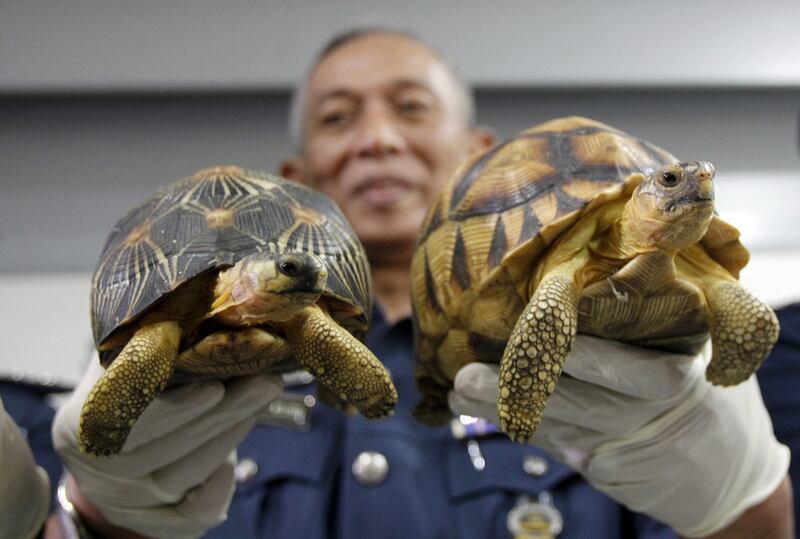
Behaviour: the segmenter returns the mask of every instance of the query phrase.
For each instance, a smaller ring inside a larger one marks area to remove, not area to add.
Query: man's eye
[[[397,104],[397,108],[400,113],[410,115],[423,113],[427,111],[428,107],[424,102],[418,101],[404,101]]]
[[[341,124],[345,122],[349,116],[348,112],[340,111],[325,114],[320,117],[320,124],[324,126],[332,126]]]

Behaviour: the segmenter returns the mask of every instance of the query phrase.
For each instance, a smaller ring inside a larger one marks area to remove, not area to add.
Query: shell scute
[[[215,167],[170,184],[120,219],[109,235],[93,277],[92,300],[92,322],[95,341],[99,345],[121,326],[131,322],[162,298],[190,279],[210,269],[230,266],[245,256],[258,252],[304,251],[319,255],[330,275],[325,293],[348,318],[341,323],[360,336],[367,328],[371,307],[371,284],[366,254],[340,210],[326,197],[309,189],[278,177],[234,167]]]
[[[737,276],[749,257],[735,228],[714,216],[702,241],[676,253],[674,267],[646,255],[624,264],[618,252],[604,252],[603,236],[617,222],[634,190],[651,171],[679,162],[675,156],[652,144],[595,121],[578,117],[557,119],[521,132],[518,136],[466,161],[448,182],[426,219],[412,266],[412,301],[414,307],[418,386],[424,398],[415,412],[418,418],[435,423],[447,416],[447,393],[458,370],[470,361],[499,362],[504,353],[519,354],[530,335],[514,333],[520,315],[543,317],[547,323],[537,327],[542,340],[563,347],[582,323],[590,334],[626,339],[655,346],[692,347],[707,337],[704,298],[691,279],[708,277],[723,282]],[[626,308],[621,308],[596,332],[590,324],[611,311],[601,305],[607,291],[615,303],[620,303],[609,275],[622,275],[621,267],[631,270],[620,284],[635,285],[645,276],[644,265],[660,275],[637,289],[643,292]],[[580,313],[568,316],[557,298],[577,296],[585,282],[595,286],[581,299],[598,300]],[[540,298],[545,302],[529,302],[540,290],[544,274],[553,289]],[[577,269],[574,280],[548,272],[568,265]],[[641,330],[646,325],[660,326],[651,335]],[[532,384],[526,379],[519,387],[526,389]],[[528,366],[528,360],[523,357],[518,364]],[[501,380],[501,389],[512,380]],[[556,332],[556,322],[565,324]]]
[[[521,260],[534,258],[589,207],[620,194],[620,189],[631,175],[678,161],[673,155],[650,144],[596,121],[578,117],[571,117],[552,121],[530,129],[470,160],[451,178],[426,220],[419,244],[421,250],[429,251],[427,246],[435,245],[434,253],[428,252],[436,289],[452,285],[453,281],[467,285],[461,289],[480,288],[496,267],[505,267],[507,278],[515,280],[526,272],[518,268]]]

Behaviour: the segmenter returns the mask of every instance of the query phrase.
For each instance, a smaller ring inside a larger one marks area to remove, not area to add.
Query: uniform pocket
[[[445,461],[450,501],[453,514],[453,537],[474,539],[488,537],[500,539],[513,537],[508,527],[508,515],[520,501],[526,498],[535,502],[545,490],[558,510],[562,510],[572,488],[580,479],[574,471],[546,456],[544,452],[534,446],[515,444],[500,435],[476,440],[481,454],[468,451],[467,440],[454,441],[446,446]],[[481,458],[484,462],[483,469],[479,469]]]
[[[273,426],[257,426],[238,448],[237,486],[234,498],[229,508],[227,521],[204,536],[210,539],[258,539],[266,537],[302,537],[306,539],[322,539],[328,536],[329,518],[332,502],[334,479],[336,475],[338,451],[341,436],[340,419],[337,413],[324,407],[318,407],[313,411],[311,429],[305,432]]]
[[[266,483],[284,480],[302,481],[308,483],[320,483],[326,481],[335,469],[336,453],[340,437],[337,414],[331,410],[319,407],[314,410],[311,429],[305,432],[271,426],[257,426],[238,448],[240,470],[238,491],[247,492],[253,489],[262,489]],[[247,460],[251,461],[255,466],[250,465],[249,470],[242,463]],[[243,478],[241,474],[250,475]]]
[[[467,539],[491,537],[495,539],[512,538],[508,521],[510,512],[520,503],[547,501],[556,510],[564,526],[557,539],[593,539],[627,537],[629,532],[628,513],[612,500],[592,487],[576,472],[551,458],[542,450],[535,446],[512,443],[502,435],[478,440],[481,456],[486,463],[482,471],[476,470],[467,448],[466,441],[449,443],[445,452],[445,460],[449,493],[453,514],[453,537]]]

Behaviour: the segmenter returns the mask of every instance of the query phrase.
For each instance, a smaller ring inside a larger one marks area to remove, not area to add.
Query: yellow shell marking
[[[316,226],[321,226],[326,222],[326,217],[318,212],[309,207],[297,206],[294,210],[294,215],[297,222],[310,224]]]
[[[234,213],[231,209],[223,208],[217,208],[206,212],[206,221],[209,229],[217,229],[230,228],[233,226],[234,218]]]
[[[147,221],[144,221],[133,228],[125,239],[123,243],[125,247],[131,247],[139,244],[149,239],[151,226],[151,222]]]

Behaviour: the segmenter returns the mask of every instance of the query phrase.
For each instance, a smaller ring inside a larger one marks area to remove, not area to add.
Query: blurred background
[[[439,49],[477,89],[478,121],[493,127],[502,138],[556,116],[578,114],[594,118],[653,142],[686,160],[711,160],[717,168],[718,212],[741,229],[753,256],[742,280],[776,307],[800,298],[800,145],[800,3],[793,1],[755,1],[583,2],[564,0],[474,2],[424,2],[412,0],[372,5],[354,0],[323,1],[185,0],[64,0],[60,2],[0,0],[0,338],[0,377],[25,378],[35,362],[38,381],[69,385],[91,347],[88,308],[89,280],[105,237],[115,221],[159,186],[214,164],[236,164],[272,172],[291,150],[286,134],[286,111],[292,85],[299,80],[320,46],[332,35],[361,25],[383,25],[413,31]]]

